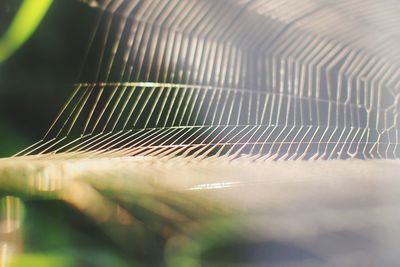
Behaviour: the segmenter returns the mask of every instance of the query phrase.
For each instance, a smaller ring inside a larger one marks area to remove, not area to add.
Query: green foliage
[[[15,18],[9,28],[5,34],[0,40],[0,63],[4,61],[14,53],[32,34],[35,30],[46,13],[52,2],[52,0],[24,0]]]
[[[10,264],[10,267],[32,266],[41,267],[54,267],[52,266],[64,267],[73,266],[73,264],[71,260],[68,256],[69,255],[50,255],[46,253],[38,253],[34,254],[23,254],[13,258],[13,259]]]

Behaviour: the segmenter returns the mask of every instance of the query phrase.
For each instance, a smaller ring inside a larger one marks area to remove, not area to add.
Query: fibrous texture
[[[244,253],[251,266],[343,266],[364,265],[397,266],[399,248],[397,244],[399,204],[398,190],[400,110],[400,5],[397,1],[253,0],[82,0],[82,6],[93,8],[98,16],[78,80],[71,95],[42,139],[13,158],[0,162],[0,181],[3,191],[25,198],[56,199],[69,204],[93,220],[120,246],[131,253],[150,255],[147,263],[159,256],[167,266],[198,266],[201,262],[214,267],[215,262],[202,258],[208,249],[233,240],[225,237],[230,234],[245,243]],[[153,248],[148,234],[162,238],[162,249],[151,252]]]
[[[82,73],[82,81],[76,84],[74,92],[42,141],[28,150],[27,154],[50,152],[106,150],[118,150],[127,155],[184,156],[202,157],[214,155],[225,155],[235,158],[245,155],[266,159],[297,159],[394,158],[399,157],[399,71],[397,26],[399,22],[394,10],[399,8],[398,4],[389,1],[380,3],[352,1],[227,1],[145,1],[117,0],[89,2],[99,10],[99,16]]]

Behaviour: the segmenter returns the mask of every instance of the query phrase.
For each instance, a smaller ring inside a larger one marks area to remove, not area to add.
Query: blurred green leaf
[[[67,256],[69,255],[51,255],[47,253],[41,253],[29,254],[25,253],[17,256],[13,258],[10,264],[10,267],[34,266],[37,267],[54,267],[52,266],[65,267],[74,266],[74,264],[70,257]]]
[[[19,10],[10,26],[3,37],[0,40],[0,63],[4,61],[14,53],[32,34],[35,30],[46,13],[52,2],[52,0],[24,0]]]

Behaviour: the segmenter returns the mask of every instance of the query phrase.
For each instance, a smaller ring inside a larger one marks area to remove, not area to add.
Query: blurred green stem
[[[21,46],[26,42],[35,30],[46,13],[51,4],[53,0],[24,0],[22,4],[10,26],[4,35],[0,40],[0,63],[4,61],[8,58]]]

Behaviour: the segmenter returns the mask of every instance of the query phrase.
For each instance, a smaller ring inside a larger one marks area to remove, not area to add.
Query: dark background
[[[54,0],[46,15],[30,39],[5,62],[0,63],[0,157],[10,156],[37,141],[42,137],[73,89],[73,84],[79,81],[79,73],[97,17],[99,12],[75,0]],[[0,39],[10,24],[20,6],[21,0],[2,0],[0,4]]]

